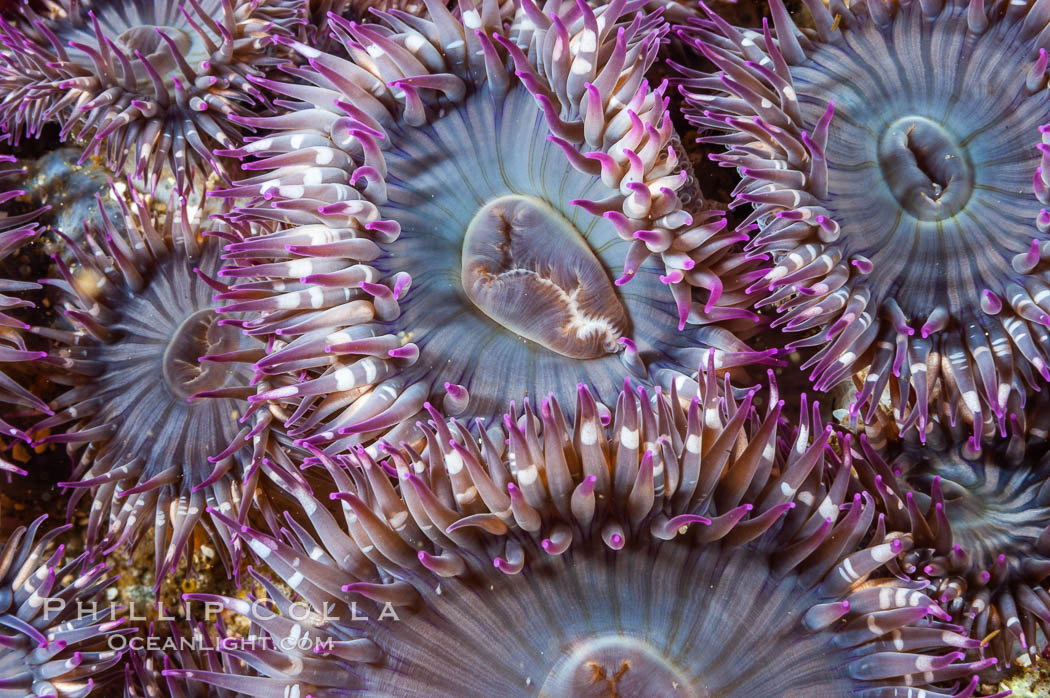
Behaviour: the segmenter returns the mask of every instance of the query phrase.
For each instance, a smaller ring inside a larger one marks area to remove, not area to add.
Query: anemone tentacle
[[[170,676],[162,676],[163,671],[177,668],[187,671],[203,670],[242,674],[246,673],[246,665],[228,655],[219,655],[212,634],[204,623],[193,624],[189,634],[183,633],[176,622],[168,622],[167,635],[163,639],[153,626],[149,627],[148,639],[143,650],[128,653],[129,660],[124,667],[124,698],[236,698],[239,694]],[[220,614],[213,618],[215,633],[221,638],[227,638],[227,629]]]
[[[336,450],[390,432],[392,442],[406,437],[429,400],[454,413],[494,419],[518,391],[572,400],[571,386],[585,381],[604,402],[614,399],[625,369],[641,380],[656,383],[663,371],[689,373],[699,364],[704,348],[715,346],[723,367],[765,358],[731,334],[732,324],[754,327],[743,289],[762,275],[760,262],[730,248],[743,237],[725,232],[722,214],[682,200],[691,176],[677,157],[664,85],[652,90],[644,76],[666,31],[658,15],[644,14],[640,0],[599,7],[553,0],[544,5],[462,2],[455,14],[431,1],[428,20],[381,12],[384,24],[360,25],[329,17],[346,60],[289,39],[278,39],[309,64],[285,69],[296,81],[254,80],[290,108],[279,116],[234,119],[270,134],[223,154],[244,158],[244,169],[261,172],[220,193],[226,197],[254,197],[231,217],[254,225],[251,237],[226,247],[226,275],[234,280],[225,311],[252,314],[242,327],[250,334],[274,338],[274,351],[256,366],[279,386],[254,397],[288,406],[290,433]]]
[[[103,154],[112,170],[120,171],[130,157],[135,178],[157,185],[164,163],[170,164],[180,191],[188,192],[194,173],[224,172],[223,163],[212,154],[215,147],[233,147],[237,127],[228,120],[232,114],[247,114],[247,105],[267,104],[261,92],[248,81],[279,61],[271,48],[271,35],[286,33],[300,20],[298,3],[282,0],[97,0],[86,2],[57,0],[46,17],[37,14],[29,3],[19,3],[20,17],[0,19],[0,116],[7,132],[37,138],[46,122],[61,122],[63,139],[70,135],[87,143],[84,155]]]
[[[112,639],[136,631],[122,627],[123,619],[116,618],[117,608],[97,604],[117,578],[107,576],[106,564],[87,566],[87,552],[71,560],[64,559],[65,547],[59,544],[53,552],[48,552],[48,545],[70,529],[70,525],[55,528],[36,539],[37,531],[47,517],[42,516],[25,527],[17,528],[0,548],[0,661],[0,698],[48,697],[59,698],[86,698],[99,685],[119,675],[119,663],[124,653]]]
[[[426,6],[422,0],[309,0],[303,3],[303,20],[299,25],[298,37],[302,42],[326,52],[340,51],[340,43],[334,38],[329,21],[329,16],[333,15],[355,22],[377,22],[381,16],[375,13],[403,12],[418,16],[425,16]]]
[[[736,204],[754,206],[744,225],[758,224],[749,249],[773,255],[774,267],[751,288],[781,314],[772,325],[808,335],[788,346],[819,348],[805,364],[817,388],[826,390],[861,370],[865,375],[853,409],[869,421],[888,387],[899,425],[925,431],[931,402],[939,400],[974,423],[974,433],[1005,432],[1009,414],[1019,412],[1029,392],[1050,379],[1049,213],[1039,205],[1049,202],[1050,102],[1047,98],[1047,19],[1039,2],[986,3],[981,0],[833,3],[829,7],[807,0],[816,29],[799,30],[779,0],[769,0],[773,22],[753,31],[733,27],[709,11],[680,32],[718,72],[678,65],[689,120],[712,133],[701,140],[727,148],[712,158],[739,171],[743,178],[735,192]]]
[[[39,284],[19,279],[0,278],[0,364],[21,364],[43,358],[47,354],[29,349],[20,333],[29,327],[22,319],[9,314],[10,311],[34,306],[32,302],[19,296],[24,292],[42,288]],[[6,443],[8,437],[28,442],[30,438],[25,432],[5,421],[10,410],[46,413],[50,411],[47,405],[5,372],[0,369],[0,402],[5,410],[0,416],[0,432],[4,436],[0,443]],[[16,214],[4,212],[0,220],[0,261],[8,257],[40,233],[39,225],[34,220],[50,207],[45,206],[34,211]],[[0,155],[0,182],[25,173],[25,168],[15,166],[16,158],[10,155]],[[8,206],[26,191],[17,188],[0,191],[0,205]],[[25,475],[24,469],[0,456],[0,470]]]
[[[227,564],[231,563],[232,543],[224,527],[214,525],[204,514],[208,505],[240,519],[247,515],[257,476],[249,477],[250,455],[239,447],[251,430],[237,421],[247,410],[246,396],[252,394],[250,362],[264,356],[264,347],[225,322],[215,311],[212,295],[226,287],[211,278],[219,269],[220,240],[213,236],[203,237],[184,200],[171,197],[166,215],[154,215],[149,201],[130,186],[131,202],[114,185],[113,192],[125,219],[114,224],[100,203],[101,229],[88,228],[84,247],[66,239],[75,261],[71,268],[58,254],[53,257],[60,277],[42,280],[57,293],[71,328],[43,326],[31,329],[53,345],[49,356],[40,360],[52,381],[69,387],[51,402],[52,415],[33,426],[34,445],[65,444],[75,464],[71,479],[61,485],[75,488],[68,505],[71,514],[81,498],[90,492],[91,505],[86,540],[92,554],[134,546],[152,524],[154,531],[157,585],[174,568],[198,524],[210,532]]]
[[[980,445],[957,429],[943,428],[936,419],[924,447],[913,434],[894,448],[875,448],[863,434],[860,440],[861,448],[853,462],[860,487],[873,494],[880,511],[885,513],[888,530],[907,532],[916,545],[899,556],[904,573],[928,582],[929,592],[974,639],[990,638],[990,650],[1009,668],[1019,648],[1035,657],[1045,646],[1050,635],[1050,456],[1045,440],[1027,438],[1020,429],[1009,437]]]
[[[427,428],[427,449],[387,446],[378,462],[363,447],[342,455],[314,454],[340,487],[342,518],[327,511],[295,474],[278,470],[311,518],[312,532],[289,518],[287,527],[269,534],[230,521],[258,558],[295,593],[294,602],[256,569],[253,576],[267,589],[267,604],[200,593],[185,596],[248,617],[257,629],[244,643],[221,643],[218,651],[251,667],[247,674],[174,668],[163,673],[249,695],[339,695],[348,691],[387,695],[783,695],[854,695],[882,698],[924,688],[927,696],[973,696],[977,672],[996,663],[992,658],[959,663],[963,651],[981,644],[958,633],[935,602],[910,583],[878,575],[885,562],[912,545],[909,537],[869,531],[875,513],[871,495],[846,497],[851,461],[827,448],[832,432],[804,407],[801,426],[785,433],[775,393],[763,415],[752,406],[754,391],[739,399],[720,391],[713,371],[704,372],[691,397],[625,386],[611,424],[603,425],[589,389],[579,387],[577,419],[570,424],[555,397],[510,411],[501,427],[475,432],[437,415]],[[968,678],[962,690],[932,686]]]

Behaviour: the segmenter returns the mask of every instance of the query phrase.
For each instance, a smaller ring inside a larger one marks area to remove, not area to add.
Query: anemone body
[[[341,457],[314,453],[340,489],[342,517],[329,513],[302,483],[278,471],[310,517],[312,532],[288,518],[288,527],[272,535],[241,527],[256,556],[296,593],[296,606],[260,573],[253,571],[275,606],[208,595],[186,595],[251,618],[256,630],[242,643],[220,643],[219,651],[250,666],[249,674],[171,669],[166,674],[252,695],[521,695],[842,695],[889,696],[907,686],[927,687],[927,696],[953,695],[927,685],[966,676],[995,662],[956,663],[963,649],[979,645],[938,622],[946,615],[914,585],[877,576],[883,562],[911,546],[908,537],[867,539],[875,508],[869,495],[844,504],[850,464],[826,449],[832,430],[806,418],[794,434],[781,432],[779,401],[762,416],[752,408],[753,391],[741,401],[720,394],[712,371],[687,388],[694,398],[624,387],[611,424],[604,427],[589,389],[579,388],[576,423],[570,426],[555,397],[507,415],[502,429],[480,435],[438,418],[427,426],[427,458],[411,447],[389,448],[378,463],[362,448]],[[960,695],[973,695],[974,678]]]
[[[66,526],[54,529],[35,540],[37,531],[46,517],[40,517],[29,526],[16,529],[0,549],[0,671],[0,695],[4,698],[46,697],[65,698],[83,698],[91,693],[99,682],[105,682],[114,677],[123,652],[113,649],[107,639],[134,631],[123,629],[112,608],[97,606],[106,589],[117,579],[106,576],[105,564],[87,567],[85,553],[72,560],[63,560],[64,547],[60,545],[51,553],[47,545],[72,527]],[[68,575],[74,579],[69,584],[62,580]]]
[[[3,444],[10,437],[28,442],[30,436],[6,421],[12,413],[32,412],[49,412],[47,405],[3,371],[4,365],[35,361],[46,355],[42,352],[29,350],[21,333],[29,327],[25,322],[9,312],[34,306],[32,302],[19,296],[25,292],[41,288],[39,284],[21,279],[0,278],[0,404],[4,410],[0,414],[0,431],[3,435]],[[0,220],[0,261],[7,258],[29,240],[35,238],[40,231],[35,219],[48,208],[44,207],[33,212],[14,214],[4,211]],[[12,166],[17,161],[11,155],[0,155],[0,181],[7,181],[19,175],[24,177],[26,169]],[[6,189],[0,193],[0,205],[9,208],[16,198],[26,193],[21,189]],[[24,474],[24,470],[0,456],[0,471]]]
[[[100,206],[103,227],[86,231],[84,248],[66,238],[76,262],[71,269],[57,254],[55,258],[61,278],[45,280],[58,292],[73,331],[59,327],[38,327],[33,330],[54,345],[46,360],[52,381],[70,386],[51,403],[54,414],[33,426],[37,445],[65,444],[75,463],[72,479],[64,485],[76,488],[68,506],[71,512],[82,496],[90,492],[92,503],[87,534],[87,546],[94,552],[137,543],[150,526],[154,527],[158,585],[166,572],[174,568],[198,522],[219,538],[221,553],[230,549],[229,538],[201,518],[207,505],[239,517],[250,503],[241,493],[254,490],[254,480],[243,482],[250,455],[239,447],[248,430],[237,421],[245,412],[251,372],[245,363],[262,355],[261,348],[217,316],[211,296],[224,288],[207,277],[219,269],[219,241],[200,237],[185,208],[172,199],[166,216],[154,216],[146,200],[133,192],[131,206],[114,190],[125,220],[115,225]]]
[[[0,24],[3,64],[0,79],[0,111],[7,129],[16,135],[38,136],[44,124],[53,120],[62,124],[61,138],[71,135],[86,143],[85,155],[100,153],[117,172],[129,161],[137,178],[158,183],[164,163],[170,165],[180,190],[186,193],[195,173],[223,172],[222,163],[211,153],[214,147],[231,147],[236,127],[228,117],[260,103],[260,92],[248,81],[276,62],[269,47],[271,34],[285,32],[299,19],[298,5],[280,0],[245,2],[238,0],[156,0],[73,2],[58,1],[48,6],[41,17],[27,4],[20,5],[21,17]]]
[[[591,385],[603,403],[614,399],[625,369],[642,381],[656,382],[661,370],[694,371],[704,347],[717,347],[723,367],[761,358],[724,328],[691,324],[718,320],[753,325],[751,314],[738,308],[759,263],[729,249],[740,237],[726,234],[720,213],[684,207],[690,176],[678,160],[663,86],[652,90],[643,77],[665,32],[658,16],[643,14],[639,3],[619,3],[593,10],[580,3],[462,5],[456,13],[429,2],[429,20],[382,13],[385,25],[357,25],[329,16],[348,60],[285,40],[310,66],[287,70],[297,83],[260,82],[294,108],[278,116],[239,120],[270,133],[228,154],[245,159],[244,169],[263,172],[225,191],[228,197],[254,197],[233,216],[256,226],[252,237],[227,247],[225,274],[235,280],[226,310],[253,314],[243,327],[251,334],[275,336],[274,350],[258,367],[279,386],[253,398],[289,405],[291,433],[339,448],[391,430],[401,439],[429,400],[453,413],[495,419],[512,396],[557,394],[568,402],[577,381]]]
[[[903,572],[928,581],[930,592],[953,616],[972,638],[989,639],[991,651],[1009,667],[1019,650],[1035,656],[1047,645],[1050,598],[1047,591],[1050,563],[1050,460],[1045,440],[1027,438],[1021,433],[979,446],[955,429],[944,428],[935,420],[927,445],[920,445],[914,435],[893,449],[887,463],[886,449],[876,449],[862,438],[863,456],[854,462],[862,487],[874,495],[891,530],[908,532],[916,546],[900,557]]]
[[[1018,411],[1031,387],[1050,379],[1047,293],[1049,215],[1039,207],[1047,202],[1045,125],[1050,118],[1047,84],[1046,19],[1036,3],[988,4],[961,1],[832,3],[830,9],[808,1],[816,29],[799,31],[779,0],[771,0],[775,29],[739,30],[711,14],[682,31],[700,53],[716,65],[717,74],[681,66],[689,118],[699,127],[716,133],[703,140],[726,145],[727,153],[714,156],[722,165],[737,168],[743,178],[736,191],[737,203],[755,207],[743,225],[758,224],[749,248],[773,255],[774,267],[752,289],[781,314],[773,324],[806,335],[788,346],[819,348],[805,364],[819,389],[827,389],[858,372],[865,373],[854,410],[865,409],[868,421],[888,388],[900,426],[916,425],[924,433],[931,400],[972,421],[976,433],[1004,430],[1008,414]]]

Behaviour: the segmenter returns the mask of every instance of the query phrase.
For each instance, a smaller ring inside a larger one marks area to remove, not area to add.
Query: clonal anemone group
[[[31,186],[0,195],[0,277],[0,430],[33,446],[32,458],[71,456],[72,474],[62,482],[71,521],[86,500],[84,551],[64,565],[58,530],[33,543],[39,522],[7,536],[0,557],[0,696],[88,696],[99,682],[125,678],[125,696],[329,696],[352,694],[436,696],[972,696],[1025,652],[1035,659],[1050,637],[1050,491],[1043,389],[1050,381],[1050,288],[1044,254],[1050,192],[1049,14],[1041,2],[809,2],[813,27],[799,30],[780,0],[771,0],[772,24],[740,30],[712,10],[647,0],[498,0],[376,4],[288,0],[46,1],[0,10],[0,129],[26,149],[49,123],[87,148],[83,166],[117,175],[84,230],[39,231]],[[197,650],[134,649],[119,672],[124,628],[99,616],[51,614],[46,599],[96,599],[108,589],[98,557],[136,548],[152,530],[157,591],[208,537],[240,594],[188,593],[186,613]],[[818,390],[851,380],[857,392],[848,431],[826,424],[818,404],[781,398],[770,370],[767,391],[738,387],[786,342],[759,334],[766,322],[795,334]],[[672,36],[686,112],[718,163],[738,172],[736,230],[704,200],[657,61]],[[888,393],[897,425],[879,411]],[[0,459],[5,478],[24,469]]]
[[[755,207],[742,226],[758,226],[749,248],[773,254],[774,267],[751,289],[781,314],[772,324],[806,335],[789,346],[819,348],[807,362],[817,387],[825,390],[861,371],[864,381],[855,405],[869,421],[888,387],[901,425],[926,430],[931,399],[973,422],[975,433],[1004,430],[1010,413],[1019,411],[1027,393],[1050,379],[1050,293],[1046,234],[1050,146],[1046,145],[1050,107],[1047,97],[1047,17],[1040,3],[940,0],[913,2],[808,3],[816,28],[799,31],[780,0],[770,0],[775,29],[735,29],[711,11],[681,32],[718,72],[681,66],[688,116],[697,126],[717,132],[704,140],[727,146],[715,159],[741,173],[736,202]]]
[[[272,338],[273,351],[256,365],[277,386],[252,398],[287,403],[292,434],[334,450],[385,433],[392,442],[408,437],[428,400],[452,413],[495,419],[508,401],[523,394],[571,399],[575,384],[583,382],[609,407],[625,374],[656,384],[662,374],[694,371],[707,347],[718,348],[721,368],[762,357],[723,328],[696,323],[754,324],[743,289],[761,275],[758,262],[730,248],[741,236],[725,233],[721,213],[681,199],[691,175],[677,154],[664,85],[652,89],[645,77],[667,29],[635,0],[596,7],[553,0],[541,10],[532,4],[462,3],[456,15],[437,2],[428,2],[429,19],[382,13],[383,25],[358,25],[330,18],[349,60],[280,37],[308,66],[283,69],[295,82],[257,81],[290,108],[280,115],[235,120],[270,133],[226,154],[246,158],[243,168],[264,173],[241,181],[222,195],[252,198],[231,219],[254,224],[252,237],[227,246],[225,275],[236,280],[224,311],[254,314],[242,325],[249,334]]]
[[[580,388],[573,426],[554,397],[509,413],[496,434],[473,434],[459,423],[436,420],[427,427],[428,456],[406,446],[388,448],[378,463],[363,448],[349,456],[316,456],[338,486],[343,516],[333,516],[300,481],[287,481],[311,520],[312,531],[288,519],[288,529],[267,533],[240,526],[254,553],[299,596],[299,608],[260,574],[272,606],[207,594],[190,597],[256,620],[257,636],[220,644],[219,651],[251,667],[246,676],[199,669],[174,669],[164,674],[253,695],[342,695],[347,690],[389,695],[516,695],[593,696],[899,695],[906,687],[969,676],[996,661],[959,662],[964,650],[980,646],[941,622],[947,615],[914,585],[878,573],[884,562],[912,546],[910,539],[868,533],[875,511],[871,496],[847,496],[851,460],[837,458],[827,447],[832,430],[806,417],[796,433],[785,433],[777,401],[762,415],[752,407],[753,391],[741,401],[719,393],[710,374],[691,399],[625,386],[610,426],[602,426],[590,391]],[[961,695],[972,695],[974,677]],[[397,490],[386,473],[397,473]]]

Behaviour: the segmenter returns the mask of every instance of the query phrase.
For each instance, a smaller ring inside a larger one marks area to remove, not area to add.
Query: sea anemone
[[[51,554],[47,553],[48,544],[70,529],[70,524],[54,529],[35,540],[37,530],[47,517],[43,515],[29,526],[16,529],[0,549],[0,658],[0,698],[48,697],[53,698],[83,698],[92,692],[98,681],[106,681],[120,674],[114,670],[124,654],[111,639],[135,632],[122,628],[123,620],[115,618],[117,609],[98,605],[106,589],[117,580],[107,576],[104,563],[86,568],[86,553],[63,563],[64,547],[60,545]],[[62,581],[68,576],[73,580],[68,583]]]
[[[689,214],[680,195],[696,188],[678,155],[663,85],[653,90],[643,77],[666,31],[658,15],[640,14],[638,0],[599,6],[552,0],[541,11],[530,1],[504,4],[461,2],[455,14],[431,0],[428,20],[381,12],[385,25],[357,25],[332,15],[328,18],[349,59],[343,59],[294,41],[278,39],[308,61],[308,67],[285,69],[297,82],[253,81],[282,96],[285,114],[234,119],[271,134],[227,153],[245,159],[244,169],[262,172],[221,193],[228,197],[254,197],[233,218],[255,224],[253,236],[227,247],[225,274],[235,280],[224,311],[253,314],[243,325],[249,334],[274,337],[274,351],[257,365],[280,386],[251,398],[291,403],[291,432],[337,449],[398,428],[410,430],[427,401],[442,402],[447,412],[496,419],[513,396],[554,394],[569,402],[576,382],[588,384],[603,404],[612,405],[626,370],[643,381],[656,382],[661,371],[694,372],[706,347],[717,347],[722,368],[763,358],[722,327],[685,324],[725,321],[753,329],[755,316],[737,306],[747,301],[743,288],[762,275],[758,262],[731,248],[742,236],[725,233],[721,212],[703,210],[697,198]]]
[[[284,31],[299,19],[298,4],[284,0],[188,0],[184,3],[167,0],[54,0],[40,17],[29,3],[19,3],[20,17],[0,21],[0,117],[9,132],[38,137],[45,122],[61,122],[63,139],[71,134],[88,144],[84,154],[103,153],[111,169],[119,172],[132,157],[135,177],[157,183],[164,163],[170,164],[180,191],[187,192],[196,167],[206,176],[212,171],[223,172],[223,164],[211,152],[217,147],[232,147],[236,126],[228,120],[231,114],[247,113],[247,106],[266,102],[249,80],[277,62],[270,48],[270,35]]]
[[[427,10],[423,0],[307,0],[303,5],[303,20],[299,27],[299,36],[303,42],[329,52],[340,50],[340,44],[332,35],[329,23],[329,15],[335,15],[354,22],[370,22],[379,20],[379,16],[374,11],[388,12],[395,10],[422,17]]]
[[[697,16],[698,12],[696,6],[691,2],[679,0],[648,0],[645,6],[648,10],[653,11],[657,9],[661,9],[665,18],[670,22],[676,24],[680,24],[685,22],[690,18]]]
[[[39,284],[0,277],[0,364],[19,364],[43,358],[47,353],[29,350],[20,332],[30,328],[23,320],[8,313],[14,310],[31,307],[33,303],[16,295],[41,288]],[[2,370],[0,365],[0,402],[4,406],[0,417],[0,430],[5,438],[12,437],[28,442],[30,438],[25,432],[8,423],[6,419],[11,410],[51,413],[46,404]],[[7,258],[29,240],[37,236],[40,231],[35,219],[50,207],[46,206],[36,210],[19,214],[0,212],[0,261]],[[23,167],[9,167],[17,162],[13,156],[0,154],[0,181],[26,172]],[[20,189],[0,190],[0,207],[9,208],[25,191]],[[0,456],[0,471],[25,474],[24,470]]]
[[[333,14],[351,20],[360,22],[367,21],[375,17],[372,12],[373,9],[385,12],[393,10],[398,10],[415,15],[421,15],[425,13],[425,6],[421,0],[309,0],[306,4],[310,24],[316,27],[327,26],[328,15]]]
[[[799,30],[779,0],[769,0],[775,31],[736,29],[710,11],[681,32],[719,72],[679,66],[689,119],[699,128],[717,132],[700,140],[728,148],[712,158],[741,172],[735,203],[754,205],[742,227],[758,226],[749,249],[773,255],[774,267],[752,289],[781,314],[772,325],[808,334],[788,347],[820,347],[804,364],[819,389],[828,389],[859,371],[865,374],[853,413],[867,406],[868,421],[888,386],[899,425],[925,431],[931,401],[940,401],[973,422],[975,434],[1005,429],[1008,414],[1022,406],[1029,387],[1050,380],[1050,277],[1049,213],[1039,207],[1050,200],[1050,104],[1046,92],[1050,33],[1040,4],[1027,0],[1005,4],[955,0],[831,2],[830,7],[807,0],[816,29]]]
[[[590,390],[579,387],[575,424],[566,420],[556,398],[544,399],[536,413],[528,400],[505,416],[502,428],[474,435],[456,421],[434,420],[426,429],[428,450],[388,446],[380,463],[360,447],[351,455],[315,454],[341,489],[342,521],[325,510],[304,485],[280,470],[312,521],[313,533],[288,517],[288,526],[270,535],[229,521],[263,562],[299,596],[293,602],[255,570],[269,604],[194,593],[184,598],[247,616],[256,630],[242,641],[223,641],[218,650],[252,667],[250,676],[203,670],[169,670],[164,673],[255,696],[364,694],[416,696],[798,695],[890,696],[970,675],[995,663],[994,658],[959,664],[963,649],[979,646],[939,620],[946,615],[911,583],[874,575],[884,562],[910,547],[910,538],[867,534],[875,512],[870,494],[845,503],[851,463],[827,448],[833,431],[805,415],[795,434],[784,433],[776,395],[763,415],[753,408],[754,390],[740,400],[719,393],[713,371],[706,373],[693,398],[624,387],[611,426],[602,425]],[[953,689],[927,688],[926,697],[956,695]],[[972,696],[975,678],[957,695]]]
[[[208,277],[219,269],[220,239],[201,236],[184,203],[172,198],[165,216],[151,214],[150,203],[130,186],[130,205],[115,187],[113,193],[123,211],[122,225],[113,224],[100,201],[101,229],[87,228],[84,248],[63,236],[75,261],[72,270],[58,254],[53,257],[62,278],[43,281],[57,291],[71,328],[36,327],[32,330],[55,346],[42,363],[48,365],[53,382],[71,386],[50,403],[55,413],[33,426],[37,445],[65,443],[75,463],[72,481],[61,484],[77,489],[69,500],[70,513],[84,494],[93,493],[86,539],[91,551],[134,545],[149,528],[154,528],[157,584],[176,565],[198,522],[212,531],[223,554],[231,547],[224,527],[213,527],[203,514],[207,505],[241,519],[252,502],[242,494],[254,490],[253,480],[243,482],[250,458],[239,446],[248,429],[237,422],[248,406],[242,399],[252,392],[250,362],[263,356],[263,346],[217,316],[211,296],[226,287]]]
[[[876,449],[862,436],[862,456],[853,460],[861,487],[872,494],[885,515],[888,529],[907,532],[915,543],[913,549],[900,555],[904,572],[929,581],[930,594],[942,604],[974,639],[989,638],[993,653],[1009,667],[1018,645],[1035,656],[1050,637],[1050,450],[1045,440],[1025,438],[1020,431],[1008,438],[980,445],[957,429],[944,428],[934,419],[927,444],[922,446],[913,432],[894,449]]]

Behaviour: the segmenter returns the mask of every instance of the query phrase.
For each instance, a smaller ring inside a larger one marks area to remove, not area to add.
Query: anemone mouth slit
[[[966,205],[973,191],[974,172],[965,148],[940,124],[920,116],[908,116],[899,119],[890,125],[880,139],[878,147],[879,164],[884,178],[894,197],[903,209],[919,220],[928,221],[945,220],[959,213]]]
[[[223,364],[198,360],[201,356],[227,353],[237,350],[241,344],[241,333],[236,327],[218,324],[219,316],[210,308],[205,308],[189,314],[174,331],[165,349],[161,364],[165,383],[176,398],[188,398],[200,392],[215,390],[224,386],[229,372]]]
[[[173,84],[173,76],[177,74],[179,67],[172,53],[172,46],[191,63],[198,63],[208,58],[208,51],[201,42],[182,28],[176,26],[147,24],[128,28],[116,37],[116,44],[130,55],[140,54],[148,61],[170,89]],[[134,78],[144,89],[151,89],[152,83],[150,76],[142,69],[141,63],[132,63]]]
[[[645,694],[657,698],[671,697],[702,698],[710,694],[699,690],[687,672],[683,672],[644,639],[624,634],[602,634],[579,642],[567,650],[552,668],[541,689],[541,695],[571,695],[583,698],[606,698],[610,696]]]
[[[162,33],[172,40],[183,54],[187,54],[192,47],[194,43],[190,36],[185,31],[178,27],[162,25],[141,25],[128,28],[117,36],[117,42],[129,51],[139,51],[144,55],[151,58],[156,54],[168,51],[167,45],[158,33]]]
[[[572,224],[546,203],[533,197],[522,195],[506,195],[493,200],[480,209],[467,228],[462,247],[462,280],[464,291],[472,303],[487,316],[512,332],[566,357],[577,359],[594,359],[621,349],[619,339],[627,333],[627,314],[600,262]]]

